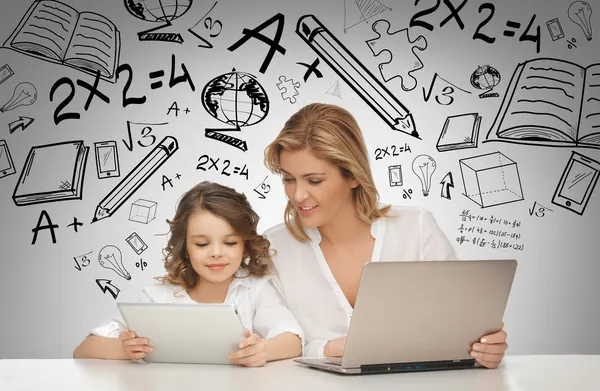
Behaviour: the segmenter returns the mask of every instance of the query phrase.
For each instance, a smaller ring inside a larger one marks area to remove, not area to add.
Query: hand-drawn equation
[[[399,146],[394,145],[383,147],[376,148],[375,153],[375,160],[381,160],[389,155],[390,157],[397,156],[401,153],[408,152],[412,152],[410,147],[406,142],[403,146],[397,145]]]
[[[517,242],[521,239],[521,233],[517,232],[521,225],[521,220],[508,220],[492,215],[487,215],[471,214],[470,210],[463,210],[460,216],[462,222],[458,228],[459,234],[456,238],[456,242],[460,245],[467,243],[481,247],[488,247],[494,249],[511,249],[519,251],[523,251],[525,245]],[[487,224],[487,226],[480,226],[483,224]]]
[[[206,154],[197,159],[199,163],[195,169],[205,171],[212,169],[219,171],[219,167],[218,165],[220,158],[213,159]],[[227,170],[231,164],[231,160],[227,159],[223,161],[224,166],[221,171],[221,175],[231,176],[231,173],[246,177],[246,180],[248,180],[248,170],[245,164],[241,168],[238,166],[233,167],[233,172],[228,172]],[[203,166],[209,163],[210,162],[208,169]]]
[[[489,44],[493,44],[496,40],[496,37],[490,36],[481,31],[492,19],[495,13],[496,9],[494,4],[486,2],[480,5],[478,9],[479,15],[483,12],[488,11],[487,17],[480,22],[473,35],[473,40],[481,40]],[[441,28],[447,23],[454,19],[461,31],[465,29],[465,25],[460,15],[460,12],[468,2],[468,0],[463,0],[459,6],[455,7],[451,0],[443,0],[443,4],[447,7],[449,14],[440,22],[439,27]],[[434,13],[442,5],[442,0],[436,0],[435,5],[415,13],[410,20],[409,27],[420,26],[430,31],[434,31],[434,26],[430,23],[422,19]],[[518,38],[519,42],[529,41],[536,43],[536,53],[540,52],[541,29],[539,24],[535,27],[534,34],[532,34],[532,27],[537,15],[533,14],[525,29]],[[521,23],[510,20],[506,22],[506,28],[502,34],[506,37],[514,37],[516,31],[521,28]],[[415,0],[414,5],[417,6],[421,0]]]

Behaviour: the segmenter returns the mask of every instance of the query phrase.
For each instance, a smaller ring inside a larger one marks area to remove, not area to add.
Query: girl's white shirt
[[[303,351],[303,356],[322,357],[325,344],[330,340],[347,335],[353,309],[333,275],[320,247],[321,236],[318,228],[305,228],[309,241],[299,242],[290,233],[283,222],[267,230],[264,234],[269,240],[272,248],[276,250],[273,260],[276,271],[274,283],[283,292],[287,307],[295,317],[303,330],[305,339]],[[375,241],[371,262],[388,261],[443,260],[457,259],[455,250],[442,231],[431,213],[421,208],[392,206],[390,213],[398,217],[376,219],[371,225],[370,232]]]
[[[237,271],[235,276],[241,278],[234,278],[230,284],[224,303],[235,305],[244,327],[264,338],[271,338],[286,331],[298,335],[304,341],[302,329],[291,313],[285,306],[282,294],[273,283],[273,275],[258,277],[253,276],[244,278],[245,272]],[[173,284],[157,282],[144,288],[137,302],[156,303],[172,303],[197,304],[182,287]],[[89,334],[105,337],[118,338],[120,333],[126,326],[122,318],[118,317],[113,317],[94,328]]]

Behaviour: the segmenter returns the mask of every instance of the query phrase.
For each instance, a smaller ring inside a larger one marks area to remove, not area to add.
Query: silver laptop
[[[243,324],[234,306],[229,304],[184,304],[162,303],[129,303],[117,302],[118,308],[128,329],[135,332],[138,337],[147,337],[154,350],[143,359],[150,362],[175,363],[226,364],[230,364],[227,355],[238,350],[238,345],[245,337]]]
[[[343,358],[300,358],[293,360],[309,367],[346,374],[360,374],[444,370],[483,367],[470,356],[471,346],[484,335],[499,332],[518,262],[511,260],[428,261],[394,262],[371,262],[364,265],[346,342]]]

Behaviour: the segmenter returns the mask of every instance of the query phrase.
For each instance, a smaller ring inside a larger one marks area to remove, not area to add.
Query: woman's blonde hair
[[[187,252],[187,229],[189,217],[196,212],[207,211],[227,221],[244,242],[243,260],[239,268],[247,270],[247,274],[259,277],[266,275],[271,267],[270,242],[256,231],[259,220],[259,216],[252,208],[245,195],[237,192],[232,188],[208,181],[204,181],[198,184],[185,193],[179,201],[174,218],[167,221],[170,228],[170,237],[166,247],[162,250],[166,275],[154,278],[163,283],[168,282],[189,289],[195,287],[199,277],[193,268]]]
[[[288,119],[276,139],[265,148],[265,164],[271,172],[280,174],[280,152],[285,151],[292,152],[305,149],[310,150],[318,158],[329,162],[338,167],[342,176],[347,179],[355,179],[359,185],[353,189],[353,200],[357,210],[359,218],[366,223],[371,223],[377,218],[386,216],[391,206],[378,207],[379,195],[374,182],[369,164],[368,152],[360,129],[355,119],[348,111],[341,107],[329,104],[313,103],[302,108]],[[304,241],[309,239],[303,228],[292,203],[288,200],[284,213],[284,221],[290,233],[299,241]]]

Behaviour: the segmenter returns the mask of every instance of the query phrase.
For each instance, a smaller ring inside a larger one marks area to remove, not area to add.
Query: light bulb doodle
[[[582,29],[587,40],[590,41],[592,38],[592,29],[591,20],[592,8],[587,2],[583,1],[575,1],[569,6],[568,13],[569,18]]]
[[[430,156],[425,154],[421,154],[416,157],[413,161],[412,165],[412,169],[415,174],[420,180],[423,193],[424,196],[428,196],[430,188],[432,182],[431,180],[432,176],[436,169],[436,163],[434,159]]]
[[[20,106],[27,106],[31,105],[36,102],[37,96],[37,91],[34,85],[28,82],[21,82],[15,87],[12,98],[0,108],[0,112],[6,112],[14,109]]]
[[[120,276],[127,280],[131,280],[131,276],[128,272],[123,265],[122,260],[122,254],[120,250],[116,247],[112,245],[107,245],[102,248],[98,256],[98,260],[99,264],[103,267],[114,271]]]

